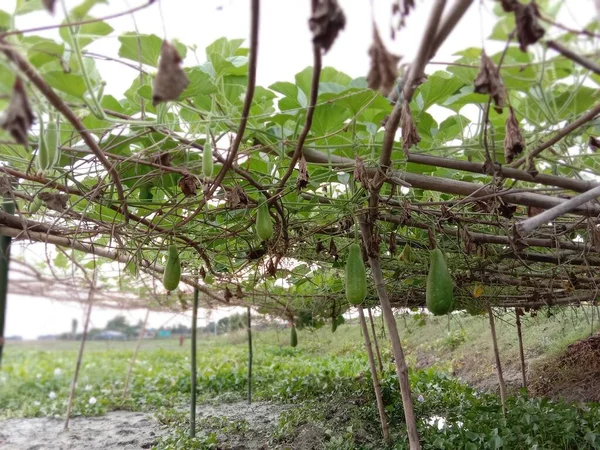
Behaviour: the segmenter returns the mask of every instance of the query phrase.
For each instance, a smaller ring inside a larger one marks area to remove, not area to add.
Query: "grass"
[[[487,317],[458,314],[450,318],[410,315],[399,318],[398,322],[410,367],[430,367],[426,370],[412,370],[411,381],[418,417],[444,416],[447,424],[443,430],[423,420],[418,424],[427,448],[537,448],[600,448],[600,406],[583,407],[544,400],[529,400],[517,394],[510,398],[509,417],[502,417],[497,396],[473,389],[448,374],[457,375],[475,385],[495,388],[495,377]],[[283,413],[269,438],[272,444],[283,446],[297,441],[323,448],[381,448],[378,422],[367,363],[359,327],[350,321],[332,334],[328,326],[315,331],[299,330],[299,346],[294,349],[289,346],[289,330],[265,330],[254,334],[254,398],[299,406]],[[174,340],[145,340],[134,368],[129,399],[122,401],[124,383],[135,342],[88,342],[84,356],[73,413],[88,416],[99,415],[115,409],[161,412],[160,420],[169,426],[172,433],[157,444],[157,448],[216,448],[219,433],[247,433],[247,424],[230,421],[226,418],[199,421],[200,438],[190,442],[186,435],[189,424],[185,410],[190,394],[189,359],[189,339],[182,347]],[[5,353],[5,364],[0,373],[0,418],[19,417],[63,417],[77,352],[77,342],[8,342]],[[198,343],[198,402],[222,403],[243,400],[246,390],[247,350],[244,330],[226,336],[204,336]],[[562,350],[568,343],[591,334],[590,311],[582,308],[548,316],[542,314],[522,320],[526,353],[530,361]],[[403,414],[389,347],[381,332],[381,318],[376,318],[385,368],[382,386],[396,448],[404,448]],[[518,369],[518,351],[513,316],[505,315],[496,320],[500,349],[507,373]]]

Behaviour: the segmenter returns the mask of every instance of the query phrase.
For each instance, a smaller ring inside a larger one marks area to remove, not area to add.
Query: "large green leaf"
[[[80,48],[83,48],[90,44],[97,39],[111,34],[114,30],[110,25],[102,21],[97,21],[85,24],[77,27],[73,27],[74,31],[77,35]],[[60,37],[72,47],[73,46],[69,32],[69,27],[62,27],[59,31]],[[90,16],[86,16],[81,20],[91,20],[95,18]],[[63,22],[64,25],[67,22]]]
[[[134,32],[128,32],[117,37],[121,43],[119,50],[119,56],[131,60],[157,68],[160,55],[163,39],[153,34],[149,35],[145,34],[138,34]],[[173,43],[182,59],[185,59],[187,52],[187,48],[179,42],[175,41]]]
[[[45,80],[54,88],[60,91],[81,99],[84,95],[87,89],[84,79],[79,75],[57,71],[52,71],[44,74]]]
[[[40,67],[47,63],[59,61],[63,56],[65,48],[64,44],[56,42],[50,39],[43,38],[36,36],[23,37],[22,42],[27,48],[27,55],[30,62],[35,66],[39,68]]]
[[[420,86],[416,97],[417,99],[417,103],[421,109],[428,110],[431,106],[442,103],[459,89],[465,85],[464,81],[446,72],[437,72],[429,76],[424,84]]]

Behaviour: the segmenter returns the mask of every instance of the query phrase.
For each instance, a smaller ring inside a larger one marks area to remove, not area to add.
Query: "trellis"
[[[315,319],[331,318],[348,308],[339,278],[346,246],[361,234],[365,260],[369,262],[374,286],[363,306],[381,305],[391,339],[412,449],[419,448],[406,367],[392,308],[424,306],[427,251],[438,245],[447,254],[456,284],[457,307],[481,311],[492,307],[523,308],[574,305],[597,301],[600,240],[599,169],[592,152],[600,147],[595,120],[600,110],[596,90],[588,91],[600,69],[591,56],[577,50],[568,38],[578,38],[582,47],[597,35],[594,25],[583,30],[568,30],[539,6],[506,0],[497,3],[504,10],[493,33],[506,44],[503,53],[493,56],[463,56],[442,72],[425,77],[426,68],[473,1],[435,1],[415,59],[396,81],[397,57],[387,51],[375,30],[368,84],[323,67],[323,57],[346,22],[335,0],[312,0],[313,68],[298,75],[296,85],[279,83],[267,89],[256,86],[260,1],[252,0],[249,49],[240,48],[241,42],[221,40],[213,45],[207,65],[180,70],[178,57],[186,47],[164,43],[160,64],[142,51],[156,39],[145,36],[122,37],[124,59],[137,60],[139,66],[115,59],[139,70],[131,88],[121,100],[102,95],[101,82],[84,63],[95,57],[85,49],[85,25],[103,22],[77,10],[60,26],[73,59],[67,62],[49,42],[42,50],[21,38],[37,30],[4,30],[0,35],[1,65],[13,74],[0,86],[12,100],[0,144],[0,193],[18,212],[0,211],[0,235],[72,249],[70,257],[83,275],[90,254],[95,266],[110,260],[125,264],[121,281],[135,283],[137,271],[161,278],[166,245],[176,242],[185,261],[182,293],[155,297],[153,308],[175,308],[192,303],[192,289],[200,291],[203,306],[244,305],[297,323],[305,310]],[[30,131],[34,116],[26,99],[32,103],[38,121],[47,121],[51,112],[61,114],[61,159],[53,168],[36,172],[33,161],[40,148],[40,133]],[[425,124],[432,120],[425,107],[427,92],[445,83],[456,87],[442,100],[453,112],[458,132],[438,139]],[[267,244],[254,238],[252,210],[265,201],[271,208],[276,234]],[[214,177],[201,175],[201,154],[207,142],[212,142],[217,171]],[[82,91],[56,80],[57,62],[71,64]],[[462,122],[461,106],[476,105],[480,115],[474,135]],[[101,302],[140,305],[140,296],[123,296],[106,294]],[[403,245],[416,249],[414,265],[399,261],[396,252]],[[535,55],[528,47],[554,49],[560,56]],[[50,274],[35,274],[39,287],[55,281]],[[403,22],[414,2],[398,2]],[[155,82],[145,68],[158,65]],[[543,34],[556,31],[563,34],[544,41]],[[17,281],[10,289],[21,293],[26,287]],[[284,279],[289,287],[278,286],[273,279]],[[388,99],[368,88],[385,90]],[[559,99],[547,100],[544,88]],[[138,50],[129,55],[128,41]]]

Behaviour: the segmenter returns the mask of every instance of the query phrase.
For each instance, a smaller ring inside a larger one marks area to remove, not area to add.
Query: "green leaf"
[[[77,21],[81,21],[89,12],[96,4],[100,3],[107,4],[107,0],[84,0],[80,5],[75,7],[70,11],[70,15],[73,20]]]
[[[119,56],[130,60],[154,67],[157,67],[160,55],[163,39],[153,34],[149,35],[145,34],[138,34],[134,32],[128,32],[119,36],[118,39],[121,43],[119,50]],[[181,58],[185,59],[187,52],[186,46],[174,40],[173,44],[176,48]]]
[[[111,34],[114,30],[110,25],[103,21],[99,21],[77,26],[76,35],[77,35],[80,48],[83,48],[90,44],[97,39]],[[68,27],[63,27],[59,29],[59,34],[62,39],[72,47],[73,47]],[[90,20],[95,18],[86,15],[82,20]],[[63,24],[67,22],[63,22]]]
[[[206,95],[216,93],[217,89],[210,75],[198,68],[193,68],[186,71],[190,82],[188,86],[182,94],[181,98],[194,97],[201,95]]]
[[[53,261],[53,265],[58,268],[63,269],[67,269],[70,261],[67,257],[63,252],[59,252],[56,256]]]
[[[15,15],[23,15],[35,11],[39,10],[44,9],[44,7],[41,0],[17,0],[16,5],[15,11]]]
[[[11,27],[11,15],[8,13],[2,10],[0,10],[0,33],[9,30]]]
[[[422,109],[426,111],[432,106],[442,103],[466,84],[457,77],[451,75],[446,72],[437,72],[428,77],[427,81],[419,88],[417,95],[421,97],[423,102]]]
[[[54,88],[60,91],[81,99],[87,90],[84,79],[80,76],[69,73],[65,73],[61,71],[53,71],[44,74],[44,79]]]
[[[40,67],[47,63],[59,61],[63,56],[65,48],[64,44],[60,43],[60,44],[52,40],[43,38],[36,36],[29,36],[22,39],[23,44],[28,47],[27,54],[29,61],[35,66],[39,68]]]

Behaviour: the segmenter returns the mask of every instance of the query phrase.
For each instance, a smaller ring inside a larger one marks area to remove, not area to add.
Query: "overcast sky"
[[[199,61],[205,61],[204,48],[219,37],[246,38],[249,34],[249,0],[161,0],[134,15],[140,33],[151,33],[167,39],[177,39],[189,46],[196,46]],[[310,0],[262,0],[261,5],[258,70],[258,85],[267,86],[277,81],[293,81],[294,75],[313,63],[308,23]],[[372,33],[370,0],[338,0],[346,15],[347,24],[330,51],[324,57],[324,65],[334,67],[354,77],[365,76],[369,65],[368,54]],[[42,334],[58,333],[69,330],[72,318],[78,318],[81,324],[82,308],[78,305],[54,302],[38,298],[9,296],[6,336],[20,335],[30,339]],[[483,42],[491,31],[494,21],[491,11],[494,1],[474,0],[471,8],[435,57],[435,61],[450,61],[455,52],[468,47],[485,47],[491,54],[502,48],[501,42]],[[415,53],[430,10],[431,1],[417,1],[417,7],[408,18],[406,28],[397,34],[395,42],[390,40],[389,23],[390,0],[372,0],[376,7],[375,15],[382,36],[388,45],[389,50],[404,57],[403,61],[409,62]],[[106,92],[119,96],[130,85],[137,72],[118,63],[97,61],[98,67],[107,83]],[[115,32],[91,45],[88,50],[104,55],[117,56],[119,47],[118,34],[135,29],[132,15],[109,21]],[[576,26],[583,26],[595,13],[592,0],[578,0],[567,3],[560,17],[562,22]],[[23,29],[60,22],[64,16],[58,12],[54,18],[43,12],[17,17],[16,28]],[[97,5],[90,13],[96,17],[115,13],[146,2],[130,0],[112,0],[109,5]],[[156,327],[166,323],[189,322],[189,318],[155,313],[150,316],[150,325]],[[96,309],[92,317],[93,326],[102,326],[117,313],[113,310]],[[130,321],[134,323],[144,317],[144,311],[131,311],[126,313]],[[16,0],[1,0],[0,7],[9,13],[13,10]],[[193,53],[189,50],[186,65],[196,64]],[[59,40],[57,31],[48,31],[42,34]],[[230,313],[222,310],[212,316],[217,318]],[[69,8],[81,2],[66,0]],[[440,67],[430,67],[427,72],[433,72]]]

